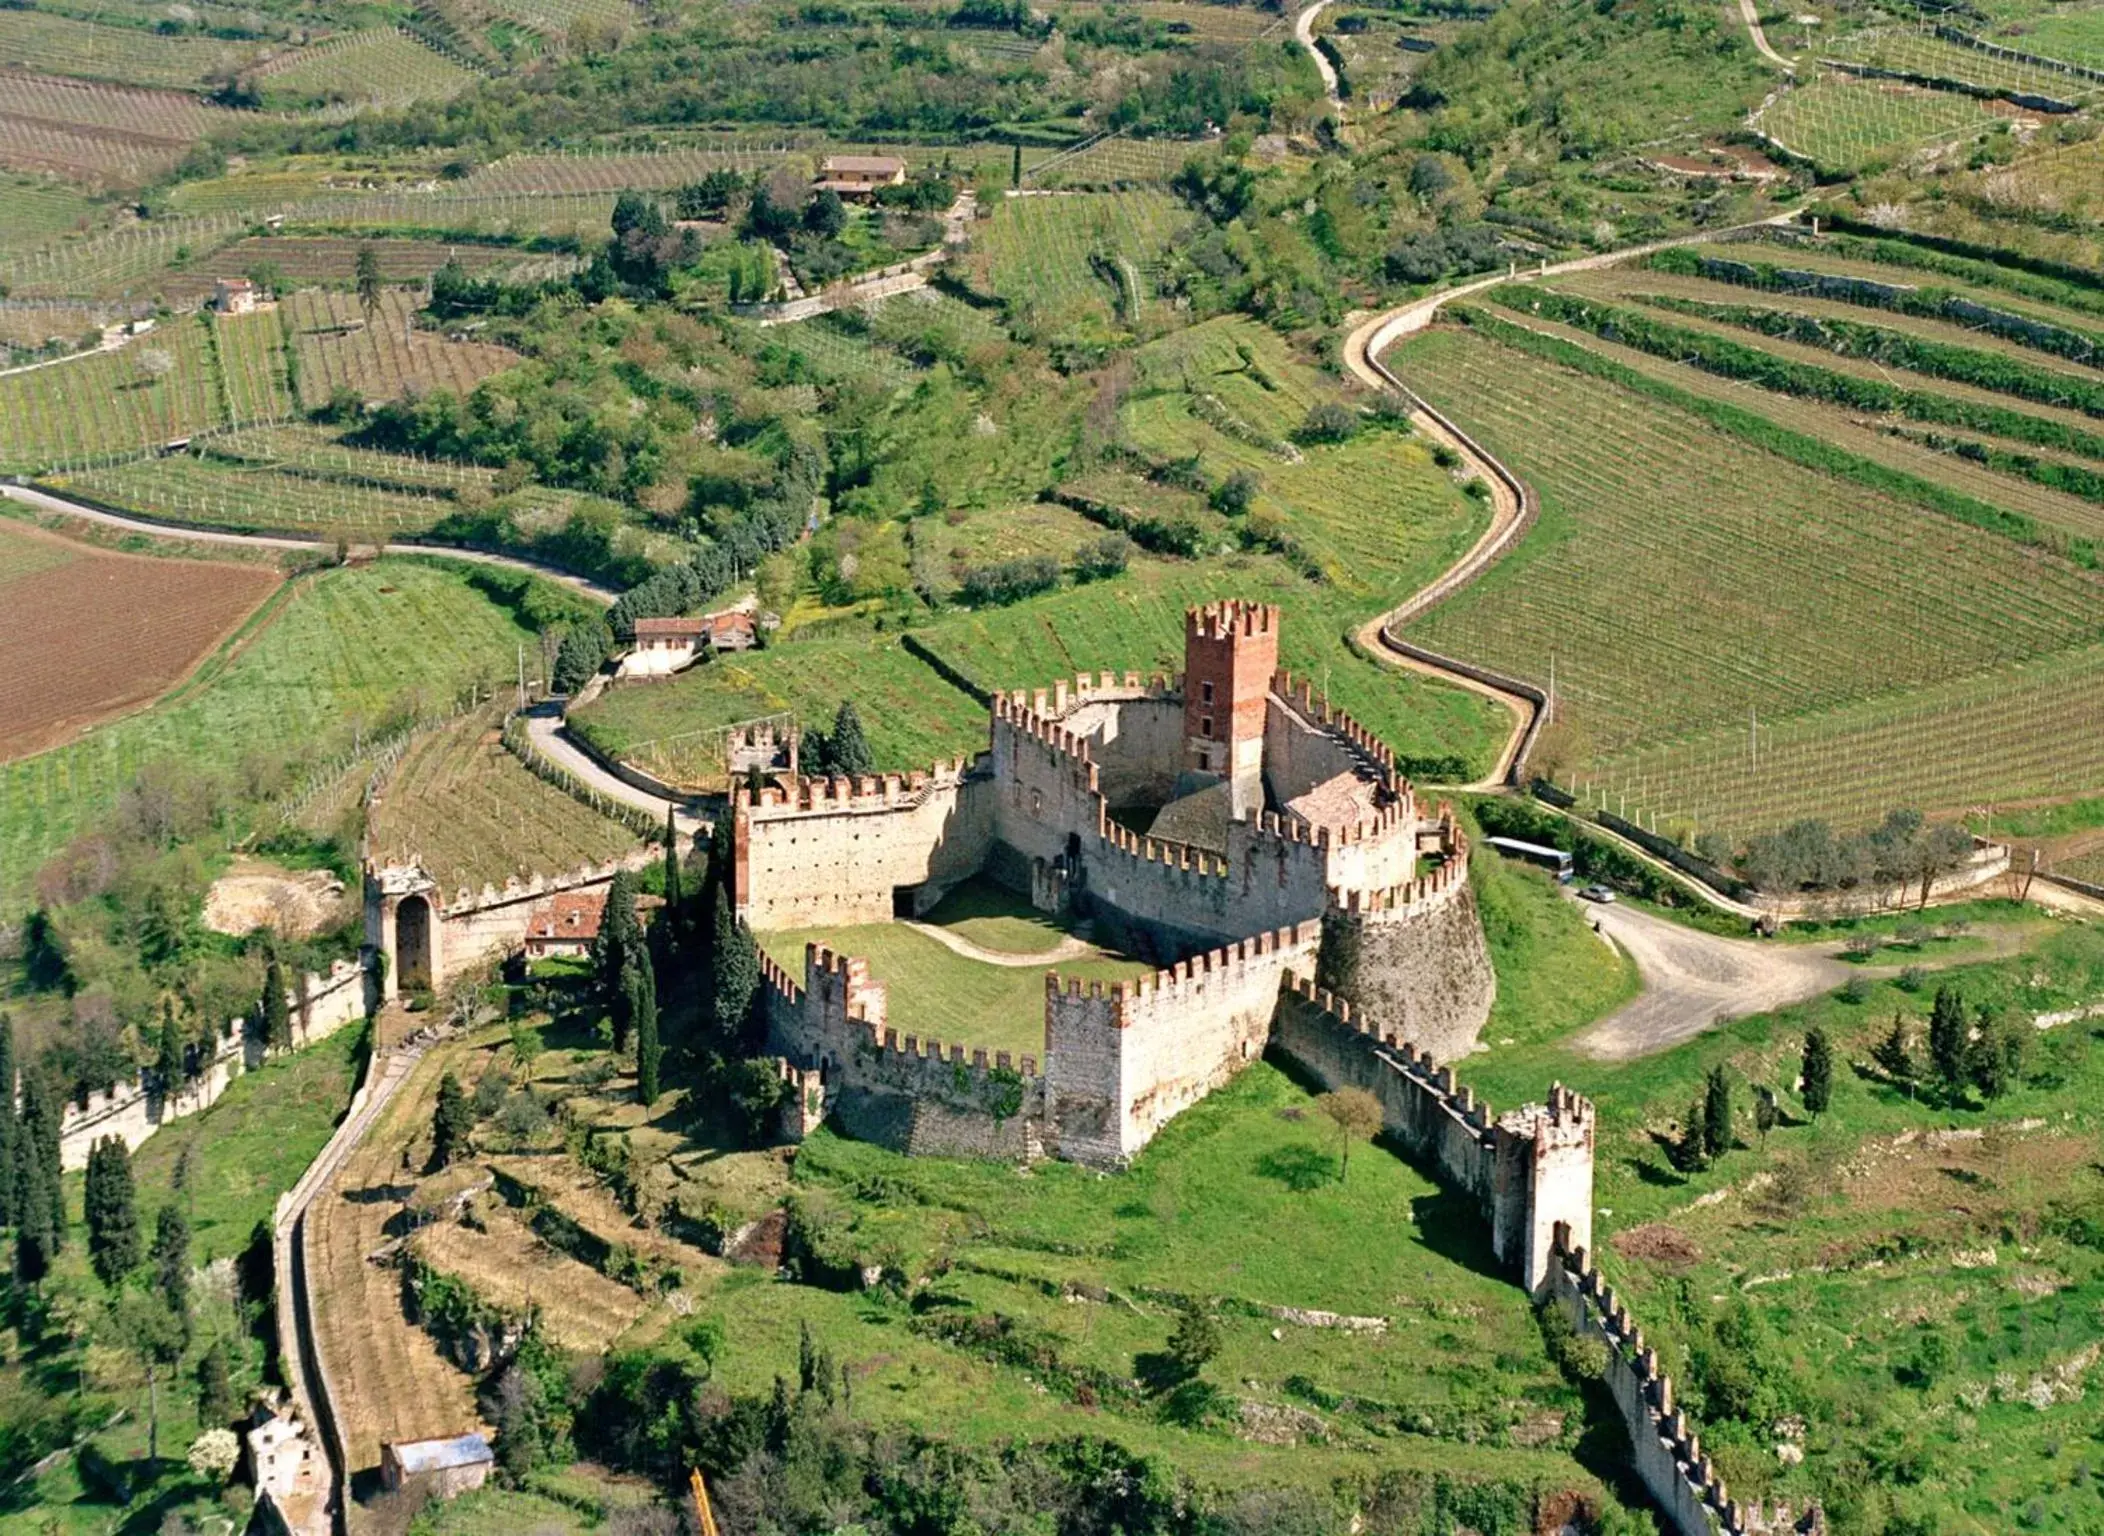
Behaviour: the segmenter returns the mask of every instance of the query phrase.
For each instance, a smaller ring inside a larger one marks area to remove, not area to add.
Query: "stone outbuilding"
[[[483,1486],[494,1466],[494,1455],[488,1442],[481,1433],[467,1432],[456,1436],[412,1441],[385,1442],[382,1448],[381,1474],[383,1486],[392,1492],[414,1483],[428,1489],[435,1496],[446,1500]]]

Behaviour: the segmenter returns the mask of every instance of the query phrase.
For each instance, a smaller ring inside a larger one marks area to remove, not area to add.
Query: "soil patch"
[[[1688,1268],[1702,1259],[1702,1250],[1694,1240],[1677,1228],[1661,1223],[1648,1223],[1617,1234],[1611,1240],[1615,1250],[1622,1255],[1675,1269]]]
[[[203,918],[206,927],[219,933],[240,936],[264,926],[287,938],[306,938],[335,925],[343,913],[345,890],[343,882],[329,871],[294,872],[253,859],[240,859],[212,885],[205,899]]]

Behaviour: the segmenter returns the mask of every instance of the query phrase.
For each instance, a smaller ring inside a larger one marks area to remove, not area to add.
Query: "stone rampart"
[[[734,793],[735,887],[739,911],[756,930],[890,921],[900,890],[909,890],[916,914],[934,904],[944,889],[978,870],[986,860],[989,841],[986,787],[971,782],[967,760],[959,759],[922,772],[861,778],[799,778],[789,789],[765,788],[756,796],[742,787]]]
[[[263,1061],[262,1044],[237,1020],[227,1022],[207,1048],[202,1046],[198,1074],[166,1093],[151,1069],[140,1068],[132,1080],[104,1092],[90,1092],[86,1102],[69,1104],[60,1125],[61,1168],[70,1171],[84,1168],[94,1142],[114,1135],[134,1150],[162,1125],[212,1106],[244,1067],[252,1068]],[[295,1046],[304,1046],[329,1036],[354,1019],[363,1019],[368,1012],[364,969],[353,963],[339,960],[326,977],[308,972],[287,994]]]
[[[1125,1164],[1173,1117],[1227,1080],[1264,1050],[1285,977],[1310,970],[1321,929],[1313,922],[1259,934],[1131,982],[1082,984],[1050,972],[1046,979],[1046,1056],[1045,1111],[1060,1157],[1101,1166]]]
[[[1348,1003],[1300,978],[1288,976],[1272,1031],[1271,1043],[1327,1087],[1355,1086],[1371,1092],[1382,1105],[1384,1130],[1450,1184],[1473,1195],[1491,1231],[1493,1252],[1518,1272],[1523,1287],[1534,1295],[1547,1276],[1556,1222],[1590,1240],[1595,1117],[1589,1102],[1554,1084],[1547,1105],[1528,1105],[1498,1118],[1427,1051],[1373,1026]]]
[[[1443,1059],[1457,1058],[1473,1048],[1496,996],[1496,982],[1468,875],[1467,840],[1454,831],[1447,861],[1405,884],[1384,889],[1334,892],[1323,919],[1324,939],[1316,976],[1323,988],[1352,999],[1357,1014],[1376,1030],[1412,1041]]]

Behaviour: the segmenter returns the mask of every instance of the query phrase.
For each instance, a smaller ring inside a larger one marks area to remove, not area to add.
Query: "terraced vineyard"
[[[1960,82],[1988,90],[2020,93],[2077,103],[2096,97],[2104,87],[2073,72],[2001,57],[1911,28],[1886,28],[1867,31],[1842,40],[1831,51],[1832,57],[1925,78]],[[2034,46],[2023,51],[2040,53]]]
[[[1873,164],[1893,162],[1935,145],[1974,136],[2004,120],[1971,96],[1931,91],[1889,82],[1829,77],[1784,92],[1754,120],[1753,127],[1781,148],[1836,173],[1856,173]]]
[[[43,244],[56,237],[89,227],[100,214],[96,205],[78,191],[37,178],[20,178],[0,174],[0,196],[8,210],[8,218],[0,224],[0,251]],[[0,11],[0,18],[23,13]]]
[[[168,36],[145,26],[102,25],[36,9],[0,9],[0,65],[28,71],[141,86],[197,89],[210,75],[240,69],[264,51],[257,44],[191,36]]]
[[[54,463],[116,453],[137,452],[224,422],[224,408],[202,321],[194,316],[168,320],[115,351],[98,352],[0,376],[0,468],[31,472]]]
[[[995,205],[993,216],[974,233],[988,257],[990,286],[1013,305],[1023,306],[1041,328],[1087,322],[1136,324],[1154,302],[1154,290],[1145,273],[1158,260],[1174,234],[1191,221],[1188,209],[1164,192],[1139,190],[1111,193],[1007,198]],[[1099,270],[1092,258],[1101,254],[1124,270],[1114,276]]]
[[[146,764],[173,758],[197,773],[229,773],[250,753],[282,753],[295,761],[349,748],[354,730],[374,731],[391,718],[438,715],[471,690],[485,698],[511,686],[518,645],[535,638],[451,571],[410,561],[384,560],[368,566],[331,571],[295,585],[222,661],[212,662],[181,691],[153,708],[94,731],[74,743],[0,767],[0,911],[19,911],[38,867],[84,826],[105,815]]]
[[[55,478],[55,483],[111,505],[165,520],[231,530],[304,534],[326,540],[340,533],[355,538],[421,533],[459,508],[438,494],[419,494],[298,473],[262,465],[247,467],[187,454],[95,468]]]
[[[728,139],[721,143],[661,151],[527,154],[509,156],[476,172],[458,187],[463,195],[616,193],[627,188],[672,188],[697,182],[711,170],[725,168],[748,172],[777,165],[786,151],[753,141]]]
[[[254,72],[267,103],[280,110],[315,105],[405,106],[418,101],[443,101],[474,85],[478,76],[403,32],[390,27],[342,34],[269,61]]]
[[[393,288],[383,291],[378,311],[369,325],[354,294],[310,290],[297,293],[281,305],[297,351],[300,403],[309,409],[325,403],[337,388],[349,389],[367,400],[391,400],[410,390],[451,389],[465,393],[482,379],[519,361],[516,353],[490,344],[452,341],[413,326],[420,300],[413,294]]]
[[[51,173],[88,185],[133,186],[155,178],[174,165],[190,147],[216,129],[230,125],[234,116],[180,92],[136,89],[58,77],[0,72],[0,164],[14,169]]]
[[[1134,185],[1167,185],[1191,159],[1214,153],[1216,146],[1206,141],[1146,140],[1120,136],[1109,138],[1051,164],[1032,168],[1026,173],[1032,186],[1077,188]]]
[[[369,827],[374,857],[385,862],[416,862],[433,877],[441,891],[480,890],[485,883],[501,887],[509,877],[549,876],[603,863],[631,851],[638,841],[631,830],[590,810],[532,773],[500,743],[500,713],[485,709],[419,736],[391,773],[371,809]]]
[[[582,20],[601,26],[627,27],[637,24],[637,12],[623,0],[482,0],[487,9],[536,31],[558,37],[565,37],[573,25]]]
[[[1863,727],[1846,709],[1925,687],[1950,687],[2083,650],[2104,637],[2099,578],[2047,558],[2020,557],[2011,543],[1920,507],[1794,466],[1630,392],[1465,332],[1443,330],[1405,344],[1389,363],[1532,481],[1542,496],[1542,522],[1515,553],[1410,629],[1435,648],[1545,682],[1553,655],[1560,706],[1582,744],[1571,772],[1579,776],[1673,740],[1725,738],[1753,718],[1814,737],[1830,714],[1837,739]],[[1691,797],[1660,788],[1646,811],[1699,812]],[[1923,741],[1919,755],[1966,759]],[[1823,800],[1797,800],[1798,814],[1817,814]]]

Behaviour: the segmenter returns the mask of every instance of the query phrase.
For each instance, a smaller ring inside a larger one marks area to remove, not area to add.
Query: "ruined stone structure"
[[[1426,816],[1384,744],[1277,665],[1278,609],[1229,601],[1190,611],[1186,620],[1186,672],[1178,679],[1102,674],[993,698],[987,751],[918,773],[852,781],[790,778],[733,796],[735,901],[754,929],[871,923],[921,915],[961,880],[984,873],[1048,910],[1088,917],[1101,938],[1167,967],[1136,982],[1083,987],[1048,977],[1043,1056],[993,1060],[887,1029],[885,989],[862,962],[812,947],[801,979],[766,968],[769,1037],[797,1091],[791,1130],[834,1112],[853,1133],[912,1150],[1125,1163],[1170,1119],[1278,1041],[1281,999],[1319,974],[1381,1029],[1445,1057],[1470,1048],[1495,989],[1467,875],[1467,842],[1445,806]]]

